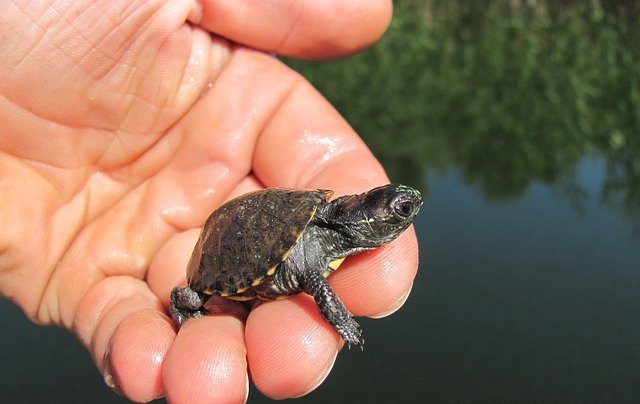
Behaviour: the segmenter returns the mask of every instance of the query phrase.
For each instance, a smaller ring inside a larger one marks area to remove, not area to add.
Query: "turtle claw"
[[[341,324],[335,326],[335,330],[339,333],[347,345],[349,349],[354,345],[359,346],[363,351],[364,347],[364,339],[362,335],[362,330],[360,326],[353,318],[349,317],[349,320],[345,321]]]
[[[202,296],[187,286],[180,286],[173,289],[170,296],[170,301],[169,310],[174,322],[180,327],[188,318],[197,318],[203,316],[203,312],[202,308],[203,304],[203,300]]]

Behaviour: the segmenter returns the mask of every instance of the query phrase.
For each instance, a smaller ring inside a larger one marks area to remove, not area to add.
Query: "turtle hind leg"
[[[170,301],[169,310],[172,317],[176,324],[179,326],[189,318],[195,318],[203,316],[204,312],[203,306],[205,298],[193,290],[188,286],[180,286],[173,289],[170,296]]]
[[[303,290],[308,294],[314,297],[320,312],[324,318],[344,340],[348,346],[357,345],[363,348],[364,342],[362,335],[362,330],[358,323],[352,318],[342,302],[332,290],[329,284],[322,274],[318,272],[310,272],[304,275],[304,281],[302,282]]]

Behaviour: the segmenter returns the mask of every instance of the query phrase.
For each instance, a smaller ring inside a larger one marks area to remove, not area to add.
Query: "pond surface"
[[[620,21],[625,6],[637,11],[634,2],[396,1],[397,13],[389,32],[378,46],[351,59],[319,65],[290,62],[319,88],[358,131],[385,164],[393,180],[422,188],[426,201],[415,224],[421,248],[420,269],[411,295],[403,308],[388,318],[377,320],[361,319],[367,342],[365,350],[352,349],[341,352],[329,377],[316,391],[298,401],[303,403],[488,402],[535,402],[630,403],[640,397],[640,161],[640,58],[637,51],[637,20]],[[126,402],[105,387],[90,358],[73,337],[59,329],[33,326],[8,302],[0,301],[3,330],[0,334],[0,402]],[[249,403],[268,401],[252,387]]]

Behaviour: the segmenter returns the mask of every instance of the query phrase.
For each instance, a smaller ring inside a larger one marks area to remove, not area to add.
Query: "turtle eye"
[[[406,200],[404,201],[400,201],[394,205],[394,210],[396,214],[404,218],[406,218],[410,217],[413,213],[414,209],[414,204],[410,201]]]

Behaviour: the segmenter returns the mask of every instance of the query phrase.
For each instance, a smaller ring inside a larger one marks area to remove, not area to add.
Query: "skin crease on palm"
[[[307,82],[273,57],[273,53],[295,57],[322,59],[353,53],[377,41],[390,21],[391,3],[383,0],[159,1],[146,0],[38,1],[21,0],[0,3],[0,211],[0,293],[20,306],[34,322],[60,325],[74,332],[91,353],[106,382],[133,401],[147,401],[165,394],[171,402],[240,402],[246,398],[248,376],[264,394],[279,399],[307,394],[327,375],[343,343],[322,319],[309,295],[256,305],[244,322],[234,316],[222,315],[187,321],[178,334],[166,312],[170,289],[185,282],[185,267],[205,217],[224,201],[248,191],[269,186],[334,189],[337,194],[360,192],[388,181],[381,167],[351,128]],[[335,291],[356,316],[380,316],[396,310],[408,296],[417,268],[417,245],[412,228],[392,244],[351,258],[329,279]]]

